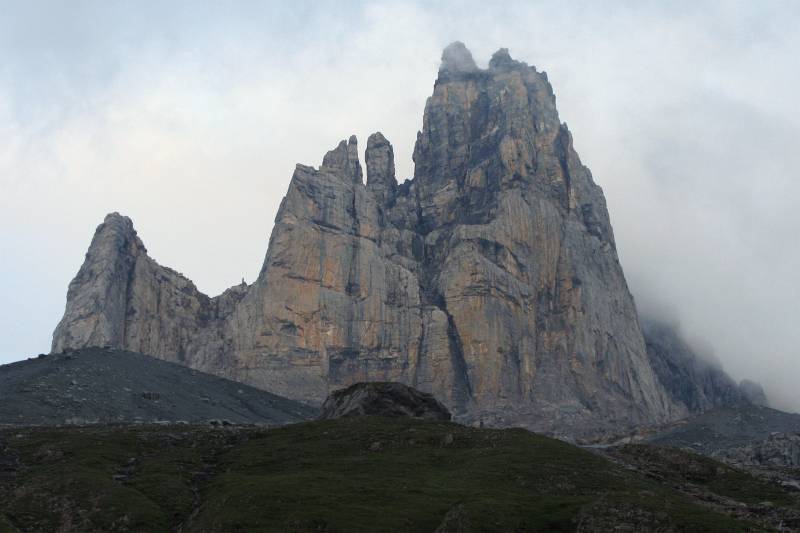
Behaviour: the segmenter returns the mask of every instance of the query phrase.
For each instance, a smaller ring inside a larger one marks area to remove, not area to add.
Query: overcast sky
[[[318,165],[325,151],[354,132],[364,144],[369,133],[380,130],[393,142],[400,180],[413,175],[411,156],[426,97],[431,93],[442,48],[455,39],[464,41],[483,66],[496,48],[509,47],[512,55],[549,73],[561,116],[573,132],[576,148],[606,193],[623,266],[641,311],[678,320],[689,337],[713,350],[733,377],[760,380],[779,406],[800,409],[800,239],[800,104],[800,2],[561,2],[505,2],[501,8],[487,2],[212,2],[0,1],[0,364],[50,350],[51,334],[64,309],[67,285],[78,269],[96,226],[113,210],[130,216],[154,259],[192,278],[200,289],[214,295],[244,278],[251,283],[259,271],[276,212],[296,162]]]

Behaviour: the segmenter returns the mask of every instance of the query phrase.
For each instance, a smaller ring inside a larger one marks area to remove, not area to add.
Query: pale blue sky
[[[400,178],[411,176],[413,143],[436,72],[442,47],[454,39],[465,41],[481,64],[499,47],[509,47],[513,56],[547,71],[556,91],[560,113],[573,132],[577,150],[605,189],[626,275],[641,309],[679,318],[688,335],[712,349],[736,378],[750,377],[764,382],[782,405],[800,406],[794,383],[800,382],[800,291],[795,277],[800,265],[798,197],[800,193],[799,108],[800,2],[711,2],[459,2],[88,2],[0,1],[0,298],[0,364],[48,350],[51,334],[63,310],[67,285],[78,269],[95,227],[110,210],[130,215],[154,259],[191,277],[201,289],[212,294],[258,273],[276,211],[296,162],[317,165],[326,150],[354,132],[362,140],[381,129],[395,146]]]

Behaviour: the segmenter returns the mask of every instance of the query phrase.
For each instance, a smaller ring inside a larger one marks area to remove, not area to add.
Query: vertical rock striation
[[[688,406],[674,398],[658,379],[648,356],[635,307],[620,266],[603,193],[575,152],[570,131],[560,122],[547,75],[511,58],[504,48],[494,54],[487,69],[479,69],[463,43],[447,46],[432,96],[428,100],[414,152],[414,179],[396,183],[392,145],[379,133],[370,136],[366,150],[366,185],[353,136],[325,155],[319,169],[298,164],[279,211],[259,278],[250,286],[240,285],[213,299],[200,294],[190,281],[150,260],[127,218],[110,214],[96,234],[82,269],[70,286],[66,313],[54,335],[53,350],[103,344],[139,351],[252,384],[290,398],[319,403],[333,390],[361,381],[400,381],[434,394],[461,419],[496,425],[522,424],[533,429],[574,436],[646,423],[662,422],[686,414]]]

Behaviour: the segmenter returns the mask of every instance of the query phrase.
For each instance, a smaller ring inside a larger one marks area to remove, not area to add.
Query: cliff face
[[[113,213],[108,215],[96,231],[83,265],[69,286],[65,314],[54,333],[52,352],[95,346],[117,348],[149,354],[202,369],[221,368],[226,362],[216,359],[222,356],[228,344],[221,334],[224,321],[247,291],[247,285],[235,286],[214,299],[200,293],[192,282],[177,272],[159,265],[147,255],[147,250],[137,235],[129,218]]]
[[[290,398],[319,403],[332,390],[360,381],[400,381],[434,394],[462,419],[501,425],[522,424],[534,429],[574,435],[644,423],[662,422],[688,413],[687,405],[673,398],[655,374],[618,258],[603,194],[574,150],[567,126],[559,121],[553,93],[546,75],[498,50],[487,69],[479,69],[461,43],[446,48],[433,95],[429,98],[414,152],[415,178],[397,185],[392,146],[379,132],[366,143],[366,186],[354,136],[326,154],[319,169],[298,165],[278,214],[260,275],[252,286],[237,286],[213,299],[200,294],[189,280],[149,259],[128,218],[110,214],[97,231],[84,264],[69,289],[66,313],[54,334],[53,351],[101,344],[147,353],[258,386]]]

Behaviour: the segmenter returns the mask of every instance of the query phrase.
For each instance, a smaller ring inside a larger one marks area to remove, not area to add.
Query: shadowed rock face
[[[643,328],[648,355],[652,366],[661,382],[675,401],[683,404],[689,412],[698,413],[717,407],[734,406],[745,402],[754,403],[744,392],[723,370],[719,362],[712,358],[699,356],[683,339],[677,327],[667,324],[646,319],[643,323]]]
[[[66,313],[54,334],[53,350],[101,344],[148,353],[308,402],[321,403],[330,391],[361,381],[399,381],[434,394],[462,420],[497,425],[522,425],[541,431],[573,435],[666,421],[687,414],[686,406],[671,397],[651,368],[635,307],[620,266],[603,194],[579,159],[566,126],[559,121],[553,93],[546,75],[498,50],[487,69],[479,69],[461,42],[446,48],[439,75],[427,104],[414,152],[415,178],[396,184],[392,146],[380,133],[369,138],[366,154],[367,180],[364,186],[354,136],[327,154],[319,169],[298,164],[278,213],[261,273],[252,286],[237,286],[213,299],[200,294],[190,281],[150,259],[127,218],[111,214],[97,231],[82,269],[70,286]]]
[[[362,416],[405,417],[447,421],[451,419],[451,413],[430,394],[424,393],[400,383],[392,382],[371,382],[369,383],[358,383],[344,389],[333,392],[323,404],[320,419],[330,419],[346,417]]]
[[[651,319],[644,319],[642,325],[648,356],[651,364],[659,380],[673,400],[692,413],[699,413],[719,407],[739,407],[747,405],[768,406],[768,401],[761,385],[749,380],[743,380],[738,385],[723,369],[719,361],[711,354],[698,353],[683,339],[679,326]]]

